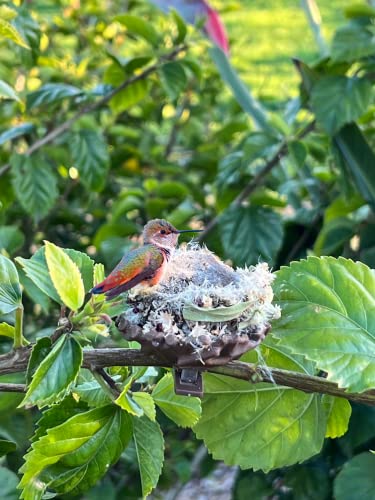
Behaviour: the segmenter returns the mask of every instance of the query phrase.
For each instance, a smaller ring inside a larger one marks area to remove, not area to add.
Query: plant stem
[[[112,378],[105,372],[103,368],[98,368],[91,366],[90,370],[96,380],[102,388],[107,395],[109,396],[112,401],[116,399],[120,394]],[[110,383],[108,379],[112,380]]]
[[[21,305],[16,309],[15,316],[15,322],[14,341],[13,345],[14,349],[18,349],[21,347],[25,345],[23,335],[23,318],[24,310],[22,305]]]
[[[328,52],[328,48],[322,32],[321,15],[317,4],[315,0],[301,0],[301,5],[303,9],[319,50],[321,56],[325,56]]]

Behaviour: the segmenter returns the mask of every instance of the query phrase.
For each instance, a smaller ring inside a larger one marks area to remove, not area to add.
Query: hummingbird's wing
[[[164,257],[161,251],[153,245],[145,245],[142,247],[134,250],[125,255],[111,273],[107,277],[107,278],[93,288],[90,293],[96,294],[105,293],[108,298],[113,297],[125,291],[130,289],[145,280],[153,278],[155,274],[162,265],[164,261]]]

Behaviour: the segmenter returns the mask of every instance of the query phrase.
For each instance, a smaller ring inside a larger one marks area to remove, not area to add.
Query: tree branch
[[[212,373],[220,374],[255,383],[264,382],[292,388],[310,393],[315,392],[334,396],[369,405],[375,406],[375,390],[370,390],[359,394],[355,393],[349,393],[340,388],[336,384],[321,377],[313,376],[298,372],[289,371],[277,368],[270,368],[252,363],[246,363],[239,361],[233,361],[226,365],[200,369]],[[143,353],[139,350],[119,348],[107,348],[103,349],[93,349],[84,351],[82,367],[91,369],[94,365],[96,369],[113,366],[168,366],[165,361],[160,360],[156,355]],[[0,356],[0,375],[25,371],[31,351],[31,347],[24,347]]]
[[[175,59],[178,54],[186,50],[187,46],[186,45],[182,45],[175,48],[170,52],[160,57],[158,61],[144,70],[140,73],[129,78],[106,95],[100,99],[91,104],[84,106],[69,119],[57,127],[52,130],[43,137],[31,145],[25,153],[25,155],[30,155],[45,145],[50,143],[65,132],[70,129],[72,125],[84,115],[91,113],[109,102],[114,96],[134,83],[145,78],[157,70],[162,62]],[[2,175],[10,169],[10,162],[0,167],[0,176]]]
[[[227,208],[227,209],[240,206],[260,185],[262,185],[265,179],[272,170],[279,164],[280,160],[288,154],[288,141],[284,140],[275,154],[265,165],[251,180]],[[213,218],[206,226],[196,239],[196,241],[202,241],[217,225],[221,216],[221,214]],[[296,134],[296,138],[301,139],[313,130],[315,126],[315,121],[312,121],[298,133]]]

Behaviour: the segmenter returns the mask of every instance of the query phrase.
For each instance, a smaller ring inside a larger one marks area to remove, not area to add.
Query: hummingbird
[[[178,230],[170,223],[163,219],[155,219],[150,221],[144,226],[143,233],[143,246],[133,250],[126,254],[108,276],[100,283],[90,290],[91,294],[105,294],[107,298],[112,298],[132,288],[141,283],[145,285],[153,286],[159,283],[163,276],[167,264],[177,244],[178,238],[181,233],[194,232],[199,232],[202,230]]]

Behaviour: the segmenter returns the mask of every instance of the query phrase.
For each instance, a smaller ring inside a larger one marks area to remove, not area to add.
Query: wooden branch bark
[[[375,389],[360,394],[347,392],[336,384],[321,377],[313,376],[302,373],[237,361],[233,361],[226,365],[213,367],[206,369],[202,367],[204,371],[223,375],[255,383],[264,382],[292,388],[306,392],[313,392],[330,395],[369,405],[375,406]],[[162,361],[155,355],[146,355],[139,350],[119,348],[106,348],[102,349],[84,350],[83,362],[82,366],[91,369],[99,369],[112,366],[162,366],[167,367],[166,363]],[[0,375],[18,372],[26,370],[28,361],[31,351],[31,347],[24,347],[0,356]],[[17,386],[21,384],[2,384],[0,388],[9,385]]]
[[[78,111],[69,119],[49,132],[43,137],[31,145],[25,153],[25,155],[30,155],[45,145],[50,143],[72,127],[72,125],[84,115],[91,113],[109,102],[114,96],[134,83],[145,78],[156,71],[163,62],[175,59],[179,53],[186,50],[187,46],[183,45],[173,49],[171,52],[164,55],[154,64],[150,66],[138,74],[130,77],[103,97],[93,103],[83,107]],[[0,166],[0,176],[10,169],[10,163]]]

